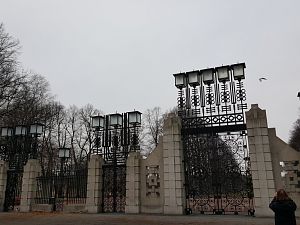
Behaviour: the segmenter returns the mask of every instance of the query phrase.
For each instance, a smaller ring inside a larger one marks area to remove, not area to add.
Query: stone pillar
[[[186,201],[185,200],[184,178],[183,155],[183,151],[181,139],[181,126],[179,118],[172,114],[171,114],[164,124],[163,147],[164,176],[164,214],[182,214],[184,213]]]
[[[272,158],[269,139],[267,120],[266,111],[259,108],[257,104],[253,104],[248,112],[246,112],[246,121],[248,133],[249,150],[250,156],[252,177],[253,181],[254,194],[255,214],[259,216],[273,216],[273,212],[269,208],[269,202],[273,199],[275,191],[275,184],[272,163]]]
[[[86,209],[88,213],[97,213],[101,211],[102,210],[101,205],[102,207],[102,185],[103,181],[102,176],[102,166],[104,162],[101,156],[97,155],[92,155],[88,165],[88,173],[87,190]]]
[[[141,185],[140,182],[141,182],[140,175],[140,164],[141,158],[140,153],[136,152],[130,152],[126,164],[126,198],[125,213],[140,213],[140,201],[141,201],[140,196],[141,188],[140,190]]]
[[[4,161],[0,160],[0,212],[2,212],[4,207],[5,195],[7,179],[7,177],[8,163]]]
[[[36,196],[37,183],[36,178],[40,175],[41,171],[41,167],[38,159],[29,159],[24,168],[23,176],[22,181],[22,189],[21,196],[20,211],[23,212],[30,212],[33,204],[34,204],[34,199]]]

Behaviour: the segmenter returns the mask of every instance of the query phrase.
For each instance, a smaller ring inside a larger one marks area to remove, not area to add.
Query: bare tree
[[[48,116],[45,122],[45,130],[41,144],[40,153],[40,159],[43,172],[48,171],[52,171],[55,167],[56,163],[58,159],[57,154],[58,156],[58,147],[64,145],[61,143],[66,141],[65,136],[61,137],[61,133],[62,127],[64,128],[65,111],[63,106],[57,102],[50,102],[47,107]]]
[[[102,110],[95,109],[91,104],[87,104],[79,110],[80,127],[81,127],[80,131],[77,136],[77,143],[80,150],[78,155],[80,159],[81,159],[85,157],[89,158],[92,152],[94,139],[94,134],[91,127],[91,123],[90,120],[91,116],[98,114],[103,114]]]
[[[300,117],[299,120],[298,118],[294,124],[293,128],[290,135],[289,141],[289,145],[295,149],[295,150],[300,151]]]
[[[23,83],[24,75],[18,72],[18,66],[17,57],[19,48],[19,42],[7,33],[5,31],[4,26],[1,22],[0,27],[0,116],[8,113],[7,109],[12,101],[16,98],[19,91],[20,87]]]
[[[161,108],[159,107],[155,107],[151,109],[148,109],[143,113],[142,126],[140,137],[141,146],[142,154],[147,155],[158,146],[159,140],[163,133],[163,124],[165,115],[161,112]]]

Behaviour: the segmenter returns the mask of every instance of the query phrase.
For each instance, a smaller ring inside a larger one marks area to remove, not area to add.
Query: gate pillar
[[[5,195],[6,185],[7,181],[7,177],[8,163],[4,161],[0,160],[0,212],[2,212],[4,207]]]
[[[39,160],[35,159],[29,159],[24,168],[23,176],[22,181],[22,189],[21,194],[20,211],[23,212],[27,212],[31,211],[32,205],[34,204],[34,200],[36,196],[36,192],[37,184],[36,178],[40,175],[41,169],[39,162]]]
[[[268,133],[268,129],[266,111],[259,108],[257,104],[252,104],[250,110],[246,114],[246,122],[248,134],[249,149],[250,157],[252,178],[254,195],[255,214],[259,216],[273,216],[273,212],[269,208],[269,202],[273,199],[275,191],[275,183],[274,179],[272,162],[272,158]]]
[[[183,155],[183,151],[181,137],[181,125],[179,117],[176,117],[175,114],[170,114],[164,124],[163,147],[164,176],[164,214],[183,214],[185,209],[185,197],[184,178]]]
[[[126,164],[126,198],[125,213],[140,213],[140,200],[141,202],[140,195],[140,190],[141,192],[140,185],[141,180],[140,177],[140,163],[141,157],[139,152],[133,152],[129,153],[128,158]]]
[[[88,213],[97,213],[101,211],[102,201],[102,181],[103,183],[102,176],[102,166],[104,162],[101,156],[99,155],[92,155],[88,165],[88,173],[87,190],[86,209]]]

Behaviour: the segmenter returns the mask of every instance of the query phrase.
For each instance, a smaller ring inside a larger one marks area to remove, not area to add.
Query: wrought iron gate
[[[110,165],[106,165],[104,166],[103,167],[103,212],[125,212],[126,194],[126,165],[122,165],[114,166]]]
[[[135,111],[121,114],[113,114],[104,116],[96,116],[92,117],[92,127],[94,128],[95,136],[95,144],[93,147],[95,154],[101,155],[104,161],[104,165],[102,167],[103,180],[102,195],[102,212],[125,212],[126,196],[126,161],[130,151],[139,151],[138,128],[140,127],[141,117],[141,112]]]
[[[247,148],[246,132],[239,132],[221,133],[210,135],[205,134],[187,135],[183,135],[183,140],[185,163],[185,170],[186,180],[187,206],[188,212],[199,213],[210,213],[219,214],[232,213],[237,214],[240,212],[253,213],[253,198],[252,183],[250,169],[250,163]]]
[[[14,132],[13,132],[12,128],[7,128],[1,127],[0,152],[0,159],[8,162],[8,166],[7,175],[5,195],[4,202],[4,208],[3,206],[4,211],[8,211],[19,210],[18,208],[20,204],[22,187],[23,169],[24,165],[27,163],[30,153],[30,147],[32,143],[32,138],[27,136],[17,135],[13,136]]]
[[[64,205],[79,204],[85,204],[86,199],[87,195],[87,166],[85,165],[75,168],[71,165],[64,167],[64,170],[57,170],[47,174],[37,177],[37,186],[35,202],[37,204],[48,204],[52,205],[52,211],[63,211]]]
[[[216,214],[235,213],[233,214],[244,213],[254,215],[252,180],[250,170],[250,160],[247,145],[247,133],[244,115],[244,111],[247,107],[246,101],[246,93],[243,84],[245,63],[224,66],[185,73],[175,74],[175,82],[176,86],[179,90],[178,103],[178,113],[182,120],[182,137],[184,153],[185,178],[187,213],[212,213]]]
[[[13,210],[17,210],[17,208],[20,204],[21,196],[22,183],[23,171],[19,170],[8,170],[7,173],[7,181],[5,195],[4,206],[4,210],[5,212]]]

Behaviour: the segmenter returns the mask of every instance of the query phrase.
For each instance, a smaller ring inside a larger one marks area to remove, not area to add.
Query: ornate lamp
[[[218,79],[220,82],[224,82],[229,81],[229,71],[230,67],[228,66],[223,66],[215,68],[217,73]]]
[[[66,159],[64,158],[69,158],[70,156],[70,148],[61,147],[60,149],[59,147],[59,151],[58,154],[59,158],[63,159],[62,158]]]
[[[206,84],[210,84],[214,83],[214,69],[212,68],[208,68],[210,69],[204,69],[200,71],[201,76],[202,74],[203,82]]]
[[[172,75],[175,77],[175,86],[180,89],[185,87],[186,85],[186,74],[184,73],[180,73]]]
[[[9,127],[2,127],[1,130],[1,137],[9,137],[13,135],[13,128]]]
[[[27,133],[27,126],[23,125],[18,125],[20,126],[16,126],[15,131],[15,135],[21,136],[25,136]]]
[[[141,115],[142,113],[138,111],[134,111],[126,113],[128,114],[128,123],[130,124],[137,125],[141,124]]]
[[[30,129],[29,133],[32,134],[37,135],[37,136],[42,134],[43,132],[44,124],[40,123],[35,123],[31,125],[30,124]]]
[[[239,64],[235,64],[231,65],[231,67],[233,71],[233,75],[235,80],[240,80],[245,79],[244,68],[246,68],[245,63],[237,63]]]
[[[191,71],[186,73],[188,78],[188,81],[191,86],[195,86],[194,87],[199,85],[199,72],[198,70],[196,71]]]
[[[99,128],[97,129],[101,128],[100,129],[104,127],[104,117],[99,115],[95,115],[97,116],[93,116],[91,117],[92,121],[91,124],[92,122],[92,128],[97,128],[95,129]]]
[[[122,126],[123,119],[121,114],[117,113],[113,114],[110,114],[109,117],[110,118],[109,125],[115,127]]]

